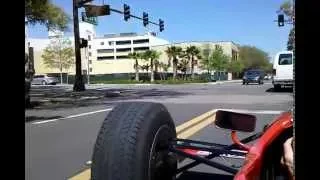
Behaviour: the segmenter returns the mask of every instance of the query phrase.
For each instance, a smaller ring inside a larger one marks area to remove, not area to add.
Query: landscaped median
[[[231,80],[215,81],[197,80],[157,80],[151,83],[152,82],[146,81],[142,81],[126,80],[115,80],[111,81],[94,81],[89,83],[92,85],[99,84],[103,85],[104,84],[115,84],[113,85],[120,84],[124,85],[126,84],[130,85],[131,84],[147,85],[158,84],[163,84],[168,85],[173,84],[171,85],[180,84],[219,84],[229,82],[241,82],[241,80]]]

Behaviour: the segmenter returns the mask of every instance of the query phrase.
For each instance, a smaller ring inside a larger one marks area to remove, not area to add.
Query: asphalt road
[[[84,103],[80,106],[76,105],[66,106],[59,108],[59,106],[26,110],[26,119],[25,130],[26,134],[25,139],[26,143],[25,158],[25,175],[27,180],[55,180],[66,179],[86,168],[85,162],[91,159],[92,150],[98,131],[103,120],[112,107],[114,107],[117,103],[125,101],[150,101],[163,103],[168,109],[177,125],[182,123],[210,110],[219,108],[230,109],[241,109],[254,113],[259,109],[257,131],[261,129],[264,124],[268,123],[276,116],[278,111],[285,111],[291,108],[293,103],[293,99],[292,92],[272,92],[272,86],[270,82],[263,85],[252,85],[244,86],[239,83],[228,83],[212,85],[205,84],[189,85],[166,85],[144,86],[131,86],[125,87],[122,85],[118,87],[114,85],[110,86],[99,87],[100,91],[104,91],[112,89],[128,90],[140,95],[139,98],[123,98],[125,99],[111,98],[103,99],[88,103]],[[225,130],[218,129],[213,126],[208,126],[203,129],[192,137],[192,139],[221,143],[226,144],[230,143],[229,134]],[[198,171],[213,172],[220,174],[223,172],[210,169],[210,167],[198,166],[192,170]],[[42,88],[44,91],[50,91],[51,86]]]

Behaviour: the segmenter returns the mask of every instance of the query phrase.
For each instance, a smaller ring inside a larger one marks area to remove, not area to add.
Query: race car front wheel
[[[91,170],[91,180],[168,180],[175,179],[175,174],[177,166],[177,157],[168,151],[171,140],[176,137],[176,133],[174,123],[168,111],[163,104],[146,102],[130,102],[120,104],[111,111],[103,122],[94,147]]]

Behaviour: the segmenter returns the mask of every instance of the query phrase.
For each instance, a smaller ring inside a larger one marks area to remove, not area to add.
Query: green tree
[[[212,49],[211,49],[209,44],[205,44],[207,45],[204,45],[201,51],[201,57],[202,57],[200,61],[201,61],[200,66],[203,69],[207,70],[207,73],[210,74],[211,74],[211,73],[213,69],[210,62],[210,58],[212,51]]]
[[[189,60],[190,58],[187,52],[186,51],[182,51],[179,57],[180,60],[177,65],[177,70],[181,71],[183,73],[183,77],[181,78],[186,79],[186,75],[188,68],[189,62],[190,62]]]
[[[292,50],[294,49],[294,35],[295,37],[294,33],[295,31],[293,27],[290,31],[287,44],[287,50],[291,51]]]
[[[170,62],[171,62],[171,58],[172,59],[173,75],[173,79],[176,79],[177,71],[178,59],[179,61],[178,57],[181,55],[182,51],[182,48],[180,47],[174,46],[170,46],[172,47],[168,47],[165,52],[166,52],[166,53],[168,57]]]
[[[155,62],[156,64],[160,56],[160,53],[154,50],[148,50],[144,52],[143,55],[143,59],[144,59],[149,62],[150,62],[150,73],[151,71],[150,80],[152,82],[154,82],[154,68]]]
[[[212,53],[209,60],[210,67],[219,72],[219,81],[220,79],[220,73],[221,71],[225,71],[228,67],[228,62],[230,61],[230,57],[224,54],[222,47],[217,47]]]
[[[268,53],[265,52],[257,47],[244,45],[240,47],[239,55],[239,59],[243,64],[245,68],[246,69],[253,68],[257,68],[262,69],[269,64],[269,58]]]
[[[243,63],[241,61],[237,60],[235,61],[230,61],[228,64],[228,72],[232,72],[232,73],[236,74],[237,77],[239,77],[239,74],[243,71],[244,67]]]
[[[27,24],[33,25],[37,23],[44,25],[49,29],[53,29],[66,30],[69,22],[71,18],[59,7],[55,5],[48,0],[25,0],[25,17],[27,21]]]
[[[200,59],[200,49],[198,47],[194,46],[189,46],[188,48],[187,46],[186,52],[186,56],[187,56],[189,61],[191,64],[191,78],[194,79],[194,72],[195,58]]]
[[[294,16],[293,9],[293,5],[291,1],[292,0],[287,0],[285,1],[280,5],[280,9],[278,10],[281,10],[284,14],[290,18],[292,18]]]
[[[168,72],[168,68],[169,70],[170,65],[163,62],[159,62],[159,68],[163,70],[161,73],[160,78],[161,76],[161,80],[165,80],[166,79],[166,75]]]
[[[43,60],[45,65],[49,68],[52,68],[59,69],[60,73],[61,84],[62,82],[63,84],[62,73],[63,75],[63,70],[68,70],[74,63],[74,48],[73,48],[70,40],[68,39],[64,39],[60,37],[61,38],[58,38],[52,39],[50,44],[45,48],[44,52],[41,56]]]
[[[273,64],[269,62],[263,67],[261,68],[267,73],[272,73],[273,68]]]
[[[129,58],[134,59],[135,61],[134,67],[135,71],[135,79],[138,83],[139,81],[139,61],[138,61],[142,56],[142,54],[141,53],[133,52],[134,53],[130,53],[128,54]]]

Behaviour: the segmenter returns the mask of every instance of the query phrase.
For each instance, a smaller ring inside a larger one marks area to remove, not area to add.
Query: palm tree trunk
[[[65,83],[69,84],[68,77],[68,72],[67,72],[66,76],[67,74],[66,79],[67,82]]]
[[[135,79],[138,83],[139,81],[139,72],[138,61],[136,58],[135,67]]]
[[[150,64],[151,78],[151,82],[154,82],[154,69],[153,64],[153,60],[152,58]]]
[[[176,59],[173,59],[173,79],[176,79],[177,73],[177,66]]]
[[[60,67],[60,79],[62,85],[63,83],[63,76],[62,67]]]
[[[194,58],[192,55],[191,60],[191,78],[193,81],[194,77]]]

